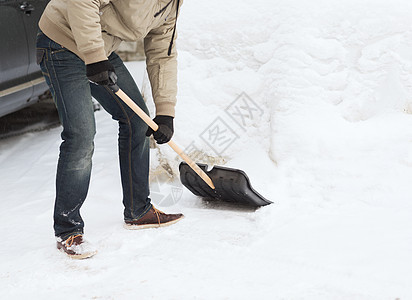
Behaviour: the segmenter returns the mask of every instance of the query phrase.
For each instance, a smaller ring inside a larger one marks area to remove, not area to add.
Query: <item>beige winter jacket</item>
[[[122,41],[133,41],[144,38],[144,45],[148,73],[151,84],[157,115],[167,115],[174,116],[174,108],[176,103],[177,87],[177,55],[174,43],[169,57],[168,50],[176,20],[177,0],[51,0],[45,10],[39,22],[40,29],[50,38],[76,54],[87,64],[105,60],[112,52],[116,50]]]

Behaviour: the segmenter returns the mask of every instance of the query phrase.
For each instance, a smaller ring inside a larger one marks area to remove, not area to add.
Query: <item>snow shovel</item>
[[[167,144],[187,163],[181,163],[179,167],[181,183],[197,196],[208,198],[213,198],[230,202],[243,204],[256,207],[273,203],[260,195],[251,187],[248,177],[243,171],[239,170],[216,166],[206,174],[207,165],[201,164],[197,164],[188,156],[171,139]],[[156,132],[159,126],[129,97],[115,84],[109,86],[114,93],[127,105],[149,126]]]
[[[179,166],[180,176],[181,182],[195,195],[205,198],[214,198],[223,201],[242,204],[255,207],[263,206],[273,203],[266,199],[254,190],[251,185],[248,177],[245,172],[241,170],[219,166],[214,166],[211,170],[207,171],[207,164],[197,164],[211,179],[215,185],[215,189],[210,188],[191,168],[192,167],[183,161]]]

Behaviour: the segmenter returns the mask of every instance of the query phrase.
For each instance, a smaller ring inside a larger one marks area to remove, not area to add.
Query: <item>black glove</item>
[[[117,76],[115,74],[115,70],[113,66],[108,60],[103,60],[105,61],[102,61],[86,65],[86,74],[89,80],[94,83],[98,85],[111,85],[115,84],[117,80]]]
[[[174,118],[170,116],[166,116],[160,115],[154,118],[153,121],[158,124],[159,127],[157,131],[154,131],[149,127],[146,133],[146,136],[151,136],[149,135],[153,134],[154,138],[158,144],[163,144],[169,142],[173,135],[174,131],[173,124],[173,120]]]

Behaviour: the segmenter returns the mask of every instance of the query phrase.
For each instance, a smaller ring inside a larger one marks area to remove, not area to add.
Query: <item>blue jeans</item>
[[[149,140],[145,135],[148,126],[107,87],[91,84],[86,76],[86,68],[84,63],[77,55],[48,38],[44,33],[39,32],[37,38],[37,58],[56,105],[63,128],[61,135],[62,140],[56,175],[56,195],[54,213],[54,225],[55,235],[64,239],[75,233],[83,233],[84,223],[80,214],[80,209],[87,195],[90,181],[94,140],[96,129],[92,99],[92,95],[101,105],[119,124],[118,149],[119,155],[121,179],[123,191],[124,220],[137,220],[151,208],[148,177],[149,173]],[[140,107],[148,114],[148,111],[140,92],[132,77],[117,54],[113,53],[108,58],[114,67],[118,78],[118,86]]]

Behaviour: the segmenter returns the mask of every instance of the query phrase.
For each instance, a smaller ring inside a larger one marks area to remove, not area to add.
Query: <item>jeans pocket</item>
[[[39,64],[41,63],[43,59],[45,54],[45,50],[43,49],[36,49],[36,61],[37,65],[41,65]]]

